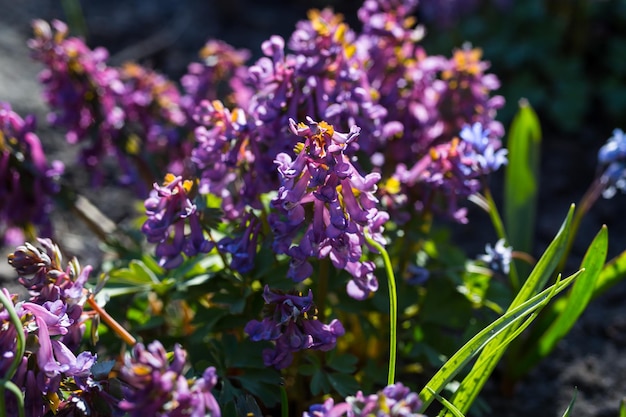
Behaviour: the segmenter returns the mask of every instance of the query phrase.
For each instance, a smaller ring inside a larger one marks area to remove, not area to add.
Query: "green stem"
[[[0,384],[0,417],[6,417],[6,408],[4,400],[4,393],[5,389],[9,390],[15,395],[17,404],[18,413],[19,417],[25,417],[24,400],[23,395],[19,387],[11,381],[4,381],[3,384]]]
[[[366,241],[377,250],[379,251],[383,259],[388,280],[390,312],[390,350],[389,365],[387,385],[391,385],[395,383],[396,360],[397,350],[397,322],[398,308],[396,284],[393,269],[388,253],[382,245],[374,240],[366,234],[365,235]]]
[[[325,317],[326,300],[328,291],[328,286],[330,270],[330,262],[329,258],[323,258],[320,262],[320,267],[318,279],[318,285],[316,297],[317,315],[319,320],[324,321]]]
[[[585,215],[592,207],[602,193],[606,186],[601,177],[595,179],[576,206],[568,238],[566,249],[556,271],[563,271],[569,254],[582,220]]]
[[[503,239],[509,244],[503,222],[498,210],[495,202],[488,186],[483,186],[483,195],[478,194],[478,193],[473,196],[477,201],[473,201],[478,205],[486,210],[490,217],[498,238]],[[509,279],[514,293],[520,289],[520,283],[517,271],[513,262],[510,264]]]
[[[285,386],[283,385],[282,384],[280,388],[281,392],[281,417],[289,417],[289,407],[288,398]]]
[[[16,350],[15,355],[7,372],[0,381],[0,417],[6,417],[6,410],[4,400],[5,389],[8,389],[16,395],[17,399],[19,415],[24,417],[24,409],[22,393],[17,386],[10,381],[17,370],[24,356],[25,350],[25,337],[22,323],[18,315],[10,298],[6,296],[3,290],[0,290],[0,302],[7,311],[11,322],[16,330]]]

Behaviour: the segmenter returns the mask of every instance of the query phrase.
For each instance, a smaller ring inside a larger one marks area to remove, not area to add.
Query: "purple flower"
[[[236,237],[226,237],[220,240],[217,245],[219,250],[222,252],[230,253],[232,256],[230,267],[242,273],[250,272],[254,266],[254,260],[257,250],[258,236],[260,231],[261,225],[259,221],[252,213],[248,213],[241,221],[243,228],[243,232]]]
[[[272,202],[272,206],[276,211],[269,219],[275,235],[274,252],[289,254],[292,258],[288,276],[298,282],[308,277],[313,270],[307,259],[311,257],[323,258],[328,256],[335,267],[347,270],[354,278],[348,285],[350,295],[359,299],[365,298],[378,287],[373,273],[373,266],[361,260],[362,248],[366,243],[364,235],[366,228],[374,239],[384,244],[382,225],[388,218],[387,214],[378,210],[378,201],[374,194],[381,174],[373,173],[362,176],[352,164],[352,160],[345,155],[346,148],[358,139],[360,129],[354,125],[348,133],[339,133],[326,122],[316,122],[309,118],[307,124],[290,121],[291,131],[305,140],[297,145],[295,160],[287,154],[279,154],[275,159],[283,181],[277,196]],[[305,206],[310,206],[311,210],[305,210]]]
[[[352,417],[367,417],[371,416],[382,417],[425,417],[419,411],[422,404],[417,394],[411,391],[401,383],[397,383],[389,386],[375,394],[365,396],[361,391],[357,392],[355,396],[350,396],[346,397],[345,401],[337,404],[331,399],[322,404],[317,404],[310,407],[309,411],[303,413],[303,417],[337,417],[341,416]]]
[[[53,230],[50,221],[53,198],[59,191],[58,181],[64,170],[63,164],[58,161],[47,161],[41,142],[34,132],[35,124],[34,118],[30,116],[24,119],[12,110],[9,104],[0,102],[0,183],[0,232],[3,237],[0,241],[6,244],[18,244],[23,242],[26,231],[36,227],[41,235],[50,236]]]
[[[311,289],[306,296],[299,294],[286,294],[271,290],[267,285],[264,289],[264,298],[266,302],[264,309],[264,317],[262,321],[252,320],[246,324],[244,330],[253,341],[267,340],[275,342],[275,348],[263,350],[263,358],[266,366],[273,366],[279,369],[285,368],[291,363],[294,352],[306,349],[314,349],[326,351],[334,348],[338,337],[344,334],[345,330],[340,322],[335,319],[329,324],[324,324],[318,321],[316,316],[317,312],[314,304]]]
[[[189,64],[187,74],[181,78],[181,84],[186,94],[181,101],[190,115],[194,113],[196,107],[204,100],[212,101],[226,97],[225,90],[233,95],[227,101],[241,105],[247,103],[252,93],[245,84],[245,79],[247,75],[247,69],[244,65],[250,56],[249,50],[237,50],[230,45],[220,40],[208,40],[199,54],[202,61]]]
[[[142,231],[146,236],[149,243],[157,243],[156,254],[160,259],[159,263],[162,267],[170,269],[179,266],[183,260],[183,253],[188,256],[194,256],[200,253],[207,253],[213,248],[213,244],[208,240],[204,236],[197,209],[190,199],[189,195],[194,182],[167,174],[163,187],[155,184],[149,198],[144,202],[148,218],[142,226]],[[185,230],[186,223],[189,227],[189,234]]]
[[[127,354],[120,372],[120,378],[124,383],[123,389],[124,397],[119,403],[119,408],[133,417],[140,417],[148,415],[159,417],[181,417],[186,415],[219,417],[222,413],[211,391],[217,382],[217,376],[213,367],[206,368],[201,378],[191,381],[187,380],[183,374],[187,356],[186,352],[178,345],[174,346],[173,361],[169,362],[167,352],[159,341],[155,341],[146,347],[142,344],[135,345],[131,354]]]
[[[33,22],[34,38],[27,43],[33,52],[33,57],[45,66],[39,77],[44,87],[44,99],[54,111],[47,117],[53,125],[67,128],[66,137],[69,143],[86,142],[91,132],[97,127],[97,139],[83,149],[81,155],[81,162],[93,172],[103,161],[105,155],[119,155],[115,144],[125,120],[125,114],[118,102],[118,97],[125,91],[117,70],[106,65],[108,53],[104,48],[89,49],[83,40],[73,37],[68,37],[68,26],[57,20],[52,21],[52,27],[44,21],[37,20]]]
[[[194,113],[194,117],[199,126],[195,129],[196,145],[191,154],[191,160],[195,165],[199,173],[199,183],[198,192],[203,195],[212,194],[222,199],[222,208],[225,220],[232,221],[239,220],[247,207],[261,209],[260,195],[271,190],[276,182],[274,171],[270,174],[268,166],[273,167],[270,157],[262,143],[254,120],[250,120],[244,111],[238,108],[232,110],[226,109],[221,101],[209,102],[205,100],[201,102]]]
[[[464,141],[470,144],[472,149],[476,153],[472,154],[470,150],[469,155],[474,157],[477,163],[485,175],[498,170],[502,165],[506,165],[508,161],[506,156],[508,151],[502,148],[496,150],[495,146],[500,146],[499,140],[495,141],[489,137],[489,130],[483,130],[481,122],[477,122],[470,126],[465,124],[459,135]]]

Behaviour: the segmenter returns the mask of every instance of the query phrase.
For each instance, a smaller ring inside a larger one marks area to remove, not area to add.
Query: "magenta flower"
[[[373,274],[373,264],[361,261],[362,249],[366,243],[364,235],[366,228],[375,240],[383,243],[382,226],[389,216],[377,208],[378,201],[374,194],[381,174],[373,173],[362,176],[345,154],[345,150],[359,135],[360,129],[354,125],[349,133],[341,133],[325,122],[316,122],[309,118],[307,124],[290,122],[292,132],[304,138],[304,142],[297,145],[295,159],[285,153],[277,155],[276,162],[283,181],[277,196],[272,202],[272,207],[276,210],[269,219],[275,235],[273,248],[275,252],[289,254],[292,259],[288,276],[298,283],[308,277],[313,270],[307,259],[313,257],[321,258],[329,257],[336,268],[347,270],[353,277],[348,286],[348,292],[353,298],[364,299],[379,286]],[[307,214],[306,206],[311,208]]]
[[[275,348],[263,350],[263,358],[266,366],[273,366],[279,369],[285,368],[291,363],[294,352],[306,349],[315,349],[325,351],[335,348],[337,338],[345,333],[343,326],[337,319],[332,320],[330,324],[323,324],[316,319],[316,310],[311,289],[306,296],[299,294],[284,294],[277,291],[270,290],[269,286],[265,286],[263,295],[266,303],[264,310],[264,317],[262,321],[253,320],[247,323],[244,330],[250,337],[254,341],[266,340],[275,342]]]

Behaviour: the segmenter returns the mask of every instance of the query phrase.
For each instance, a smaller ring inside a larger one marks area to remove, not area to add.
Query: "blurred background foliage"
[[[507,100],[507,105],[500,113],[501,120],[507,125],[517,108],[517,101],[522,97],[526,97],[540,116],[544,128],[568,134],[584,128],[606,127],[623,125],[626,109],[626,2],[619,0],[528,0],[524,1],[502,0],[439,1],[435,0],[421,0],[420,19],[427,29],[424,45],[429,53],[446,53],[467,41],[483,49],[485,59],[492,63],[492,70],[502,81],[501,93]]]

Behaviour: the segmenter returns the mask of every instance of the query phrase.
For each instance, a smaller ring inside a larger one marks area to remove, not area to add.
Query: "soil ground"
[[[84,1],[83,11],[88,23],[90,44],[105,46],[112,52],[112,63],[118,64],[127,59],[138,60],[158,68],[177,79],[208,38],[218,38],[247,49],[258,57],[261,42],[276,33],[288,36],[297,20],[304,18],[309,7],[323,7],[326,3],[298,1],[294,2],[233,0],[227,2],[190,0],[128,1]],[[485,416],[514,417],[560,417],[577,389],[578,393],[573,415],[580,417],[617,417],[620,401],[626,394],[626,281],[593,302],[569,335],[558,346],[551,356],[518,385],[512,397],[503,397],[498,388],[497,374],[481,397],[491,409]],[[61,7],[62,2],[50,0],[23,2],[0,0],[0,101],[8,101],[19,114],[35,113],[40,121],[39,137],[46,138],[46,145],[54,158],[70,161],[71,157],[63,146],[64,141],[59,133],[44,129],[46,109],[41,99],[36,77],[40,68],[30,60],[25,42],[30,35],[29,21],[36,18],[67,20]],[[570,204],[578,201],[595,174],[595,153],[611,132],[611,127],[603,130],[590,128],[574,137],[546,133],[543,151],[540,207],[536,239],[537,255],[546,247],[561,223]],[[626,223],[622,218],[626,204],[626,196],[619,195],[609,201],[599,201],[585,220],[573,251],[574,264],[581,258],[586,247],[603,223],[609,226],[611,258],[625,249]],[[101,261],[98,244],[91,234],[65,213],[57,213],[57,231],[62,237],[65,251],[78,256],[82,264],[96,264]],[[482,213],[474,213],[469,225],[461,227],[462,245],[471,257],[482,252],[486,238],[483,231],[489,228]],[[116,221],[123,221],[124,213],[115,210],[124,193],[110,194],[104,199],[85,190],[86,195],[91,198]],[[354,1],[337,2],[335,9],[352,13],[356,6]],[[11,273],[5,262],[0,262],[0,278],[6,286]],[[494,188],[498,189],[499,179],[494,178]]]

